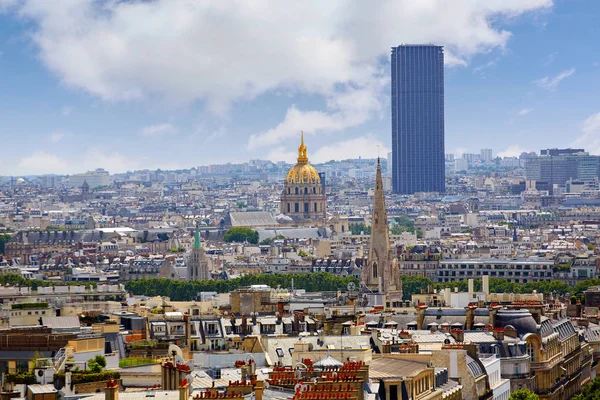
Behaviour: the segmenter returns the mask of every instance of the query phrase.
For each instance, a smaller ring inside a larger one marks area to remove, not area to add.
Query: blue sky
[[[592,0],[429,0],[411,1],[347,2],[342,0],[295,2],[266,1],[237,2],[178,0],[135,1],[89,0],[0,0],[0,132],[2,155],[0,175],[81,172],[101,166],[112,172],[143,168],[183,168],[214,163],[241,162],[257,158],[294,162],[300,129],[305,131],[309,158],[316,162],[362,156],[373,157],[390,149],[389,70],[389,48],[397,44],[431,42],[446,46],[446,152],[457,154],[491,148],[502,156],[548,147],[580,146],[600,155],[600,57],[596,23],[600,17],[600,3]]]

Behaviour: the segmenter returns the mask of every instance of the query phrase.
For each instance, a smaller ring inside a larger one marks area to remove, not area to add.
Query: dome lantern
[[[287,184],[320,184],[321,180],[317,170],[308,162],[307,149],[304,143],[304,136],[302,131],[301,139],[301,143],[298,149],[298,153],[297,164],[290,169],[287,174],[286,179]]]

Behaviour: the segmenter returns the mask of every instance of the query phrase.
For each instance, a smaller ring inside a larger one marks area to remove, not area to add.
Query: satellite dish
[[[347,286],[348,291],[354,291],[356,288],[356,286],[354,282],[349,282]]]

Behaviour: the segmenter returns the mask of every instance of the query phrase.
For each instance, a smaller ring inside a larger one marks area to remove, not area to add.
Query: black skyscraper
[[[407,194],[418,192],[445,192],[444,118],[444,58],[442,46],[428,45],[402,45],[392,49],[391,64],[392,143],[393,160],[392,183],[394,193]]]

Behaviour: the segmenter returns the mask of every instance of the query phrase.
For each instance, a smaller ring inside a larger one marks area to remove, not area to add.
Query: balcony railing
[[[504,379],[528,379],[533,377],[534,376],[532,372],[525,372],[527,373],[511,374],[503,374],[500,376]]]
[[[551,394],[563,386],[567,383],[569,379],[568,377],[564,377],[556,382],[553,386],[549,389],[538,390],[537,393],[542,395]]]
[[[530,367],[533,370],[545,370],[550,369],[557,363],[562,359],[562,353],[559,352],[548,360],[540,362],[531,362]]]

